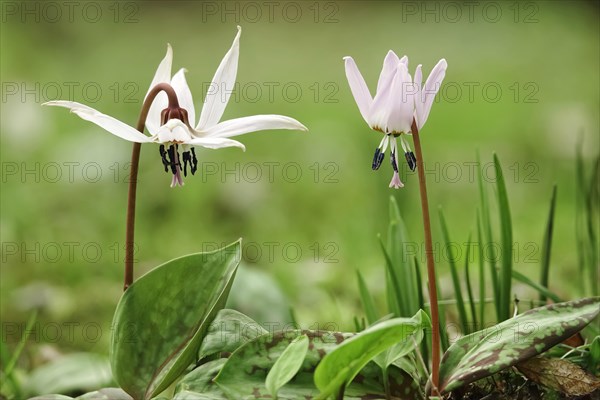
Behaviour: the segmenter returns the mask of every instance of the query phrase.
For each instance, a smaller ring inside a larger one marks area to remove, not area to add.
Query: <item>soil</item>
[[[551,390],[539,385],[532,381],[528,380],[519,374],[511,372],[502,372],[459,389],[444,397],[444,400],[600,400],[600,389],[590,394],[582,396],[570,396]]]

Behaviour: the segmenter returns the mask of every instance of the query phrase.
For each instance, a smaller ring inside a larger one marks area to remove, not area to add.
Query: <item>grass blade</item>
[[[483,327],[485,324],[484,316],[485,312],[485,265],[481,224],[479,213],[477,213],[477,232],[478,240],[479,270],[479,321],[481,325],[477,329],[483,329]]]
[[[359,290],[361,298],[367,321],[370,325],[379,319],[378,318],[372,295],[370,293],[361,273],[357,270],[356,272],[359,286]]]
[[[499,278],[499,283],[500,295],[498,300],[500,301],[499,308],[500,312],[499,321],[503,321],[511,317],[510,312],[511,301],[512,267],[512,225],[511,216],[506,188],[502,169],[498,157],[494,153],[494,162],[496,178],[498,202],[501,231],[501,261]]]
[[[541,294],[543,294],[546,298],[550,298],[555,303],[563,302],[564,300],[554,293],[545,287],[532,280],[518,271],[516,270],[512,270],[512,277],[518,281],[536,290]]]
[[[418,303],[420,309],[425,310],[425,305],[423,291],[423,286],[422,277],[421,273],[420,266],[417,256],[414,257],[415,274],[417,283],[417,287]],[[429,349],[430,341],[424,340],[421,343],[421,353],[424,360],[429,360]],[[431,317],[430,313],[429,315],[430,319]]]
[[[449,256],[449,262],[451,274],[455,295],[462,333],[469,333],[468,320],[465,306],[461,290],[460,280],[458,274],[455,255],[453,250],[446,223],[441,207],[439,210],[439,215],[442,232],[443,237],[447,247]]]
[[[13,385],[13,389],[17,398],[19,398],[21,394],[21,389],[13,375],[13,370],[21,354],[25,347],[29,335],[33,330],[33,326],[37,319],[38,310],[35,310],[30,316],[27,322],[26,327],[24,333],[21,337],[13,353],[11,358],[5,366],[3,374],[6,378],[3,383],[0,387],[1,392],[4,388],[4,382],[10,381]]]
[[[475,309],[475,305],[471,283],[469,271],[469,261],[471,242],[471,237],[470,235],[467,244],[465,260],[465,277],[470,308],[472,319],[472,326],[476,327],[478,326],[477,319],[477,314]],[[469,332],[473,331],[471,328]]]
[[[553,187],[548,218],[542,246],[541,274],[540,281],[541,286],[548,288],[550,261],[551,250],[552,242],[555,211],[557,191],[557,187],[555,184]],[[544,304],[548,298],[544,294],[540,293],[540,301]]]
[[[402,301],[400,295],[401,291],[398,282],[398,278],[391,259],[380,236],[379,241],[381,249],[383,253],[386,263],[386,284],[388,296],[388,305],[390,312],[392,312],[394,316],[401,316],[402,305]]]
[[[397,297],[401,300],[400,309],[400,317],[410,317],[418,311],[418,303],[415,285],[414,269],[412,265],[412,257],[407,256],[406,251],[406,244],[410,243],[404,222],[402,218],[395,198],[391,195],[389,206],[389,222],[387,246],[387,250],[397,277],[402,278],[396,282],[400,290]]]
[[[484,185],[482,168],[479,154],[477,152],[476,160],[479,167],[478,170],[478,178],[479,194],[480,196],[483,234],[485,235],[485,248],[490,250],[492,254],[487,254],[488,257],[493,296],[497,319],[500,319],[499,294],[499,287],[496,266],[496,262],[497,258],[495,252],[495,247],[493,244],[493,236],[491,226],[491,218],[489,208],[489,204],[485,186]],[[480,247],[484,245],[484,241],[480,241]]]

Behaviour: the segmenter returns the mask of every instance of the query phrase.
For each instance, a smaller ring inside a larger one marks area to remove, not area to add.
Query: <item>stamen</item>
[[[192,158],[191,161],[191,172],[193,176],[197,170],[198,162],[195,152],[195,150],[192,146],[191,151]]]
[[[377,171],[380,167],[384,159],[385,154],[382,152],[380,148],[377,148],[374,155],[372,165],[372,169]]]
[[[396,173],[398,173],[398,169],[396,161],[395,152],[391,152],[391,162],[393,169]]]
[[[176,171],[177,161],[178,161],[176,157],[175,146],[171,145],[168,150],[169,158],[170,158],[169,165],[170,165],[172,174],[176,175],[177,169]]]
[[[415,171],[416,167],[416,158],[413,152],[411,151],[409,151],[405,153],[405,157],[409,167],[412,170],[410,171]]]
[[[184,172],[184,177],[187,177],[187,166],[189,162],[191,167],[192,165],[192,163],[190,153],[188,150],[187,152],[183,152],[183,162],[184,166],[183,170]]]
[[[164,168],[165,168],[165,172],[168,172],[168,167],[170,163],[168,159],[167,158],[167,153],[165,150],[165,146],[161,144],[159,148],[159,150]]]

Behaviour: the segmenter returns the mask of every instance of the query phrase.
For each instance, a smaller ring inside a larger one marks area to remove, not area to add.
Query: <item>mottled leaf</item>
[[[413,318],[396,318],[374,325],[343,343],[326,356],[317,367],[314,376],[314,380],[321,393],[319,398],[323,398],[343,392],[346,385],[351,382],[364,366],[378,354],[403,341],[412,341],[412,336],[425,327],[430,327],[430,322],[426,313],[420,310]]]
[[[74,400],[132,400],[134,399],[120,388],[105,388],[97,391],[87,393],[76,398]]]
[[[216,313],[223,308],[239,262],[241,245],[240,241],[214,252],[189,255],[168,262],[154,269],[134,282],[124,293],[115,312],[111,341],[111,363],[114,376],[121,387],[135,399],[151,398],[167,388],[191,363],[195,362],[201,342]]]
[[[518,370],[529,379],[537,383],[570,396],[582,396],[592,392],[600,387],[600,380],[594,376],[588,373],[578,366],[570,361],[558,358],[554,358],[534,357],[516,365]]]
[[[265,378],[269,369],[292,341],[302,335],[306,335],[309,341],[308,350],[300,370],[293,379],[279,390],[278,399],[297,399],[312,398],[318,394],[312,378],[316,366],[323,356],[345,340],[355,334],[344,333],[298,330],[265,335],[247,343],[231,355],[230,359],[221,359],[203,364],[183,377],[176,387],[174,400],[211,399],[215,400],[236,399],[274,399],[267,390],[265,384]],[[369,363],[348,387],[344,396],[345,400],[376,399],[385,397],[380,369],[374,363]],[[393,365],[389,373],[390,395],[397,399],[413,400],[419,397],[419,387],[408,374]]]
[[[308,349],[309,341],[308,337],[305,335],[301,335],[293,340],[286,349],[282,352],[281,356],[277,359],[267,375],[265,383],[268,392],[276,399],[278,390],[293,378],[302,366],[305,357]]]
[[[575,301],[555,304],[533,309],[489,328],[463,337],[458,340],[447,350],[442,359],[440,371],[440,391],[448,392],[540,354],[581,330],[598,314],[600,298],[588,298]]]
[[[205,337],[200,347],[198,359],[201,360],[205,357],[224,352],[230,353],[246,342],[267,333],[267,331],[256,322],[245,315],[237,311],[229,309],[224,309],[219,311],[209,328]]]
[[[38,395],[50,393],[62,393],[85,392],[98,389],[109,385],[114,384],[111,373],[109,361],[105,356],[89,353],[75,353],[63,356],[53,361],[39,367],[32,372],[27,381],[26,387],[29,395]]]

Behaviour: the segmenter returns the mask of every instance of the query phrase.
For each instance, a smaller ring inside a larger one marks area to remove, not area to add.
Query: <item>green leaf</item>
[[[587,365],[590,372],[596,375],[600,372],[600,336],[596,336],[595,338],[589,346],[589,351],[587,359]]]
[[[512,277],[517,280],[523,283],[536,290],[543,295],[548,298],[557,303],[564,301],[557,295],[545,287],[542,286],[536,282],[532,280],[520,272],[516,270],[512,270]]]
[[[90,392],[75,398],[75,400],[133,400],[131,396],[119,388],[105,388],[92,392]]]
[[[452,247],[453,243],[450,238],[445,219],[441,207],[439,210],[439,217],[443,236],[449,255],[449,262],[452,280],[453,283],[457,306],[462,332],[469,333],[469,328],[467,314],[462,294],[460,282],[458,274],[455,255]]]
[[[599,314],[600,298],[588,298],[580,300],[550,305],[530,310],[490,328],[463,337],[458,340],[447,350],[442,359],[440,371],[440,391],[448,392],[512,366],[537,355],[560,343],[582,329]]]
[[[296,398],[316,395],[317,391],[312,382],[312,374],[317,365],[327,353],[333,350],[337,345],[353,335],[326,331],[311,331],[289,330],[263,335],[244,344],[233,353],[214,380],[221,390],[231,398],[245,398],[254,394],[260,398],[268,394],[265,384],[267,374],[277,360],[289,346],[293,340],[302,335],[306,335],[310,342],[309,350],[306,354],[302,367],[297,375],[292,381],[278,391],[279,398]]]
[[[306,335],[301,335],[293,340],[286,349],[282,352],[281,356],[277,359],[267,375],[265,385],[269,393],[275,398],[277,398],[277,393],[281,387],[287,383],[294,377],[301,367],[308,350],[309,340]]]
[[[557,194],[557,186],[554,184],[551,198],[550,207],[542,248],[541,272],[540,283],[542,287],[548,288],[548,284],[550,264],[550,256],[551,252],[553,231],[555,210]],[[540,293],[540,300],[543,304],[548,299],[544,293]]]
[[[377,313],[372,296],[371,295],[361,273],[357,270],[356,272],[359,286],[359,290],[363,307],[366,315],[367,320],[369,324],[373,324],[378,318]]]
[[[52,393],[60,393],[85,392],[98,389],[113,384],[109,361],[105,356],[91,353],[73,353],[61,357],[49,363],[43,365],[35,369],[30,375],[26,385],[29,395],[38,395]]]
[[[297,330],[264,335],[246,344],[245,349],[241,349],[229,358],[212,361],[202,365],[185,375],[176,386],[174,400],[210,399],[215,400],[242,399],[272,399],[265,386],[265,378],[268,370],[294,339],[305,334],[309,341],[309,347],[301,369],[291,381],[278,391],[278,398],[292,400],[315,397],[318,393],[312,378],[316,366],[323,356],[353,334],[332,332],[302,331]],[[346,400],[384,397],[380,368],[370,362],[347,389],[345,396]],[[393,365],[389,374],[390,394],[399,399],[416,399],[419,392],[418,384],[408,374]]]
[[[496,258],[494,242],[491,225],[491,219],[488,198],[486,190],[483,180],[483,168],[481,167],[481,163],[479,153],[477,153],[478,175],[478,182],[481,206],[481,214],[482,230],[486,240],[485,245],[492,253],[488,254],[490,274],[492,283],[492,288],[497,319],[500,319],[499,294],[500,291],[496,267]],[[480,247],[483,251],[484,242],[480,240]]]
[[[217,399],[228,399],[223,392],[213,381],[228,360],[223,358],[208,362],[200,366],[184,376],[177,384],[173,400]]]
[[[318,397],[323,399],[333,395],[339,395],[343,392],[346,385],[350,383],[365,365],[378,354],[391,347],[406,340],[411,340],[411,336],[426,327],[431,327],[430,322],[426,313],[420,310],[411,318],[395,318],[372,326],[366,330],[345,341],[330,353],[325,356],[315,371],[314,382],[321,393]]]
[[[115,312],[111,341],[111,363],[114,376],[121,387],[135,399],[150,398],[165,390],[190,364],[195,362],[201,342],[217,312],[223,308],[240,260],[241,240],[214,252],[193,254],[172,260],[154,269],[134,282],[123,294]]]
[[[252,319],[237,311],[229,309],[224,309],[219,311],[210,326],[204,339],[201,344],[199,352],[198,359],[201,360],[208,356],[224,352],[230,353],[246,342],[267,333],[265,329]]]
[[[501,233],[501,266],[499,280],[499,306],[500,314],[498,319],[502,321],[510,318],[510,307],[512,303],[511,293],[512,279],[512,248],[513,244],[512,235],[512,223],[506,188],[502,169],[498,157],[494,153],[494,162],[496,177]]]
[[[390,195],[389,212],[389,224],[386,250],[391,262],[391,266],[394,270],[397,284],[389,288],[389,290],[399,288],[399,292],[395,292],[398,300],[399,312],[396,316],[405,317],[409,317],[415,314],[419,310],[415,285],[414,268],[412,264],[412,256],[406,251],[408,246],[411,242],[408,237],[407,231],[397,203],[394,197]]]
[[[477,314],[475,308],[475,304],[473,292],[471,282],[469,270],[469,262],[471,243],[471,238],[470,234],[467,243],[466,253],[465,258],[465,279],[469,301],[469,303],[472,319],[472,325],[468,325],[468,332],[472,332],[474,330],[472,327],[478,327],[478,321]]]
[[[485,326],[485,321],[484,317],[485,313],[485,266],[483,246],[482,231],[480,218],[477,212],[477,234],[478,238],[479,272],[479,322],[481,327]]]

